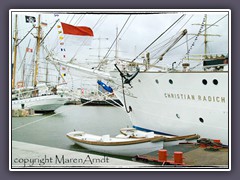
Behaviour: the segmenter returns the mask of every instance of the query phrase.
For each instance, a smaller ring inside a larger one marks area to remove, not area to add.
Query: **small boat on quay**
[[[196,143],[197,141],[200,137],[198,134],[194,134],[182,136],[168,136],[164,135],[164,136],[150,132],[153,133],[155,137],[162,137],[164,144],[164,148],[167,147],[177,145],[181,143]],[[134,128],[123,128],[119,130],[122,136],[123,135],[130,138],[144,138],[148,132],[144,131],[141,131]]]
[[[75,143],[87,149],[98,152],[110,154],[114,155],[129,156],[134,156],[140,154],[144,154],[152,152],[163,148],[163,138],[159,136],[160,137],[156,137],[151,133],[147,133],[145,138],[139,138],[141,139],[133,138],[129,138],[126,136],[122,135],[114,137],[110,137],[109,135],[105,135],[101,136],[90,134],[80,131],[74,131],[66,134],[67,137]]]
[[[162,149],[165,147],[176,145],[183,142],[191,142],[195,141],[201,137],[195,134],[191,135],[183,136],[178,136],[170,137],[157,135],[152,132],[145,132],[137,130],[133,128],[124,128],[120,130],[121,134],[120,134],[115,137],[111,137],[108,135],[104,135],[102,136],[90,134],[80,131],[74,131],[67,134],[66,136],[75,143],[87,149],[98,152],[124,156],[133,156],[145,154]]]

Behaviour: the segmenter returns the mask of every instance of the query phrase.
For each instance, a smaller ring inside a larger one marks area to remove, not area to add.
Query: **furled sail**
[[[97,83],[101,86],[107,91],[111,93],[113,92],[113,89],[109,86],[108,86],[104,83],[102,81],[98,80]]]

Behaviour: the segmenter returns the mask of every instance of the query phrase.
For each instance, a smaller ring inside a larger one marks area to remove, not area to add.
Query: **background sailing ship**
[[[61,93],[57,93],[56,83],[51,82],[49,78],[52,74],[49,74],[49,69],[57,71],[55,68],[51,69],[52,68],[44,58],[44,56],[40,56],[40,51],[44,44],[44,36],[43,27],[47,25],[47,23],[42,22],[40,14],[37,18],[33,16],[20,16],[20,18],[25,18],[25,23],[21,21],[20,26],[25,29],[18,29],[18,16],[16,13],[15,18],[15,23],[13,48],[12,89],[12,109],[19,109],[30,108],[37,112],[54,112],[56,109],[65,104],[68,99],[65,95]],[[36,46],[33,47],[31,44],[31,37],[27,38],[31,32],[33,36],[36,40]],[[23,45],[21,43],[27,39],[29,40],[27,47],[20,47]],[[25,35],[20,39],[19,36],[21,30],[24,30]],[[21,49],[26,48],[23,59],[21,56]],[[28,29],[29,26],[22,25],[31,23],[31,29]],[[37,34],[33,34],[35,29]],[[60,73],[59,69],[57,73]]]

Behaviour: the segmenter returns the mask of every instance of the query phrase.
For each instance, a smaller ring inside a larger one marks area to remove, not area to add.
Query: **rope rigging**
[[[137,16],[135,15],[132,19],[128,25],[125,30],[120,37],[121,39],[123,36],[127,31]]]
[[[82,43],[78,48],[76,52],[73,56],[70,61],[74,60],[75,56],[76,58],[77,53],[79,53],[80,48],[85,44],[87,40],[85,39]],[[100,21],[101,19],[102,21],[103,16],[102,14],[95,24],[92,29],[93,29],[97,26]],[[79,22],[83,19],[84,18],[82,18]],[[83,17],[84,17],[84,16],[83,15]]]
[[[75,16],[75,13],[69,22],[70,25],[72,21]]]
[[[173,50],[177,48],[183,44],[184,43],[186,43],[192,39],[195,38],[191,46],[187,51],[187,52],[180,62],[178,64],[176,67],[180,67],[179,66],[183,61],[186,57],[186,55],[189,59],[189,54],[198,38],[199,35],[203,32],[210,28],[219,22],[227,16],[229,15],[226,15],[224,16],[215,22],[204,29],[203,30],[204,25],[206,22],[206,18],[204,15],[203,21],[200,28],[198,33],[194,36],[186,40],[186,41],[172,49]],[[201,61],[200,63],[193,67],[188,70],[190,70],[194,69],[199,66],[201,65]]]
[[[172,39],[172,42],[174,38],[175,39],[177,35],[175,35],[169,38],[154,46],[152,49],[156,48],[156,49],[151,51],[150,49],[151,53],[152,53],[156,51],[157,51],[153,56],[152,54],[152,58],[154,58],[158,55],[156,54],[159,54],[162,48],[164,47],[164,45],[163,45],[159,47],[158,47],[159,45],[164,43],[164,42],[168,42],[169,43],[165,43],[165,45],[166,47],[171,41]],[[181,29],[183,29],[187,23],[191,20],[194,15],[191,15],[189,19],[179,28],[178,32],[181,32]],[[167,32],[169,33],[172,29],[171,29]]]
[[[179,21],[186,15],[184,14],[179,18],[169,27],[161,34],[151,43],[140,53],[139,54],[138,56],[134,58],[131,62],[133,62],[143,53],[150,47],[161,37],[170,29]]]
[[[108,57],[113,46],[117,40],[121,33],[124,28],[129,20],[131,16],[132,15],[129,15],[123,26],[120,31],[117,35],[112,44],[103,58],[103,59],[98,65],[96,68],[96,69],[100,69],[106,58]]]
[[[189,56],[189,54],[195,44],[195,43],[198,39],[198,38],[201,33],[205,23],[206,23],[206,18],[205,15],[201,24],[201,26],[196,36],[195,37],[194,41],[193,42],[185,55],[186,56],[184,57]]]
[[[129,20],[131,16],[132,15],[129,15],[123,26],[120,31],[117,35],[115,39],[109,49],[107,53],[106,54],[103,59],[107,58],[109,54],[111,49],[117,40],[119,36],[123,30]]]
[[[176,42],[176,40],[179,35],[177,34],[173,36],[164,41],[165,42],[167,42],[161,46],[160,47],[159,45],[163,43],[163,42],[159,44],[154,47],[156,49],[154,49],[148,52],[152,53],[150,54],[155,53],[152,55],[152,59],[153,59],[158,55],[159,55],[162,50],[163,52],[163,48],[165,48],[169,47],[169,45],[173,43],[175,40]],[[158,45],[159,47],[157,47]]]
[[[78,25],[83,19],[85,17],[85,13],[84,15],[81,15],[75,23],[74,25]]]
[[[181,46],[188,41],[193,40],[191,39],[195,38],[195,40],[197,35],[199,36],[200,33],[201,35],[201,33],[215,25],[229,15],[227,14],[215,22],[204,29],[199,30],[198,34],[192,37],[187,40],[184,42],[175,47],[170,50],[171,51]],[[177,66],[177,67],[181,64],[183,60],[186,56],[188,54],[186,53],[184,57],[183,59],[182,57],[182,59]],[[187,53],[190,53],[190,52],[192,48],[190,47],[188,51],[190,51]],[[190,45],[193,46],[194,46],[194,44]],[[205,17],[203,20],[204,22]]]

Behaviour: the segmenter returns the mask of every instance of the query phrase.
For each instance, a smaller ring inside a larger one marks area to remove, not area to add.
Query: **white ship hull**
[[[127,108],[131,105],[132,110],[129,114],[134,128],[141,130],[151,131],[162,134],[170,135],[199,134],[201,138],[220,139],[223,144],[228,144],[229,135],[229,118],[228,109],[229,105],[228,96],[228,72],[187,72],[171,73],[149,72],[145,73],[141,72],[132,80],[131,84],[133,87],[125,90],[126,104]],[[119,99],[123,102],[123,94],[121,90],[116,92]],[[118,72],[113,72],[111,76],[119,76]],[[202,82],[207,82],[206,85]],[[127,84],[125,87],[129,87]]]
[[[43,96],[28,98],[20,100],[13,100],[12,103],[12,109],[21,109],[23,104],[24,108],[30,108],[34,110],[36,111],[34,112],[52,112],[54,111],[61,106],[63,106],[67,101],[69,99],[63,96],[62,98],[60,95],[46,95],[48,96]]]

